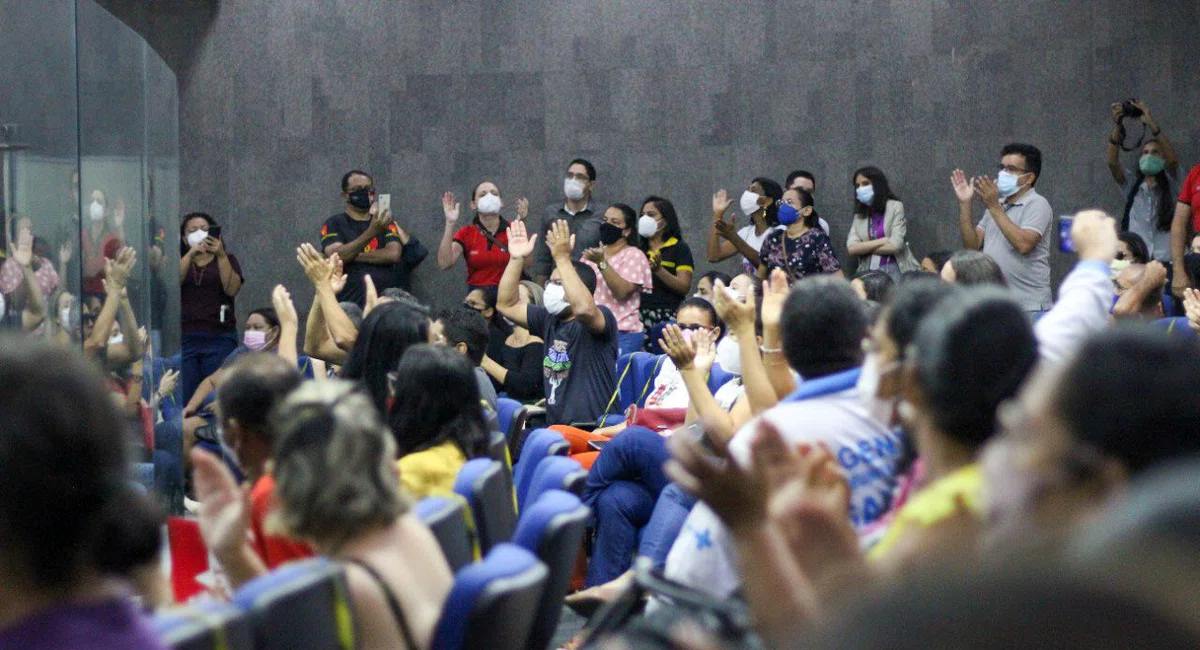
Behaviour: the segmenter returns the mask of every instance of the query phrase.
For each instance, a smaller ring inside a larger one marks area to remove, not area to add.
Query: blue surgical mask
[[[785,226],[789,226],[798,221],[800,216],[797,210],[792,206],[786,203],[780,203],[778,207],[777,218],[779,223]]]
[[[998,175],[996,183],[1000,196],[1006,198],[1016,193],[1020,188],[1018,182],[1019,175],[1006,171],[1000,171]]]
[[[858,186],[855,191],[856,197],[859,202],[865,205],[870,206],[872,203],[875,194],[873,186],[874,185]]]

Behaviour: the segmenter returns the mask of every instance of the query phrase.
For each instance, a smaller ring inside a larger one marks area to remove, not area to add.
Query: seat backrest
[[[653,380],[665,360],[665,355],[654,355],[644,352],[634,353],[632,376],[634,376],[635,390],[630,403],[641,407],[645,407],[645,400],[653,391]]]
[[[721,368],[719,364],[714,364],[711,369],[707,384],[711,393],[715,394],[717,390],[736,377],[736,375]]]
[[[467,504],[462,498],[456,495],[451,497],[429,497],[418,502],[415,506],[414,510],[418,518],[430,528],[438,542],[451,569],[455,571],[472,562],[474,558],[470,527],[468,523]]]
[[[501,432],[505,434],[505,438],[509,439],[513,434],[512,428],[515,416],[522,407],[522,405],[519,401],[505,397],[501,397],[497,399],[497,414]]]
[[[249,615],[254,634],[256,650],[283,650],[302,647],[314,650],[353,650],[356,646],[354,621],[344,569],[338,564],[323,558],[315,558],[286,564],[272,572],[246,583],[234,594],[233,603]]]
[[[534,472],[532,481],[527,492],[525,502],[526,506],[535,502],[545,492],[552,489],[563,490],[581,496],[587,474],[579,462],[567,457],[552,456],[543,459],[538,465]]]
[[[526,647],[532,650],[543,650],[549,646],[559,622],[563,600],[570,585],[590,515],[589,509],[575,495],[559,490],[549,490],[537,498],[522,514],[513,542],[535,554],[547,567],[549,574]]]
[[[254,650],[254,638],[249,617],[237,607],[224,603],[209,602],[202,605],[174,608],[154,614],[152,625],[162,644],[174,650]]]
[[[476,458],[467,462],[460,471],[454,486],[454,491],[465,498],[470,506],[480,551],[485,554],[495,545],[509,540],[515,527],[516,515],[511,490],[506,487],[502,466],[499,462],[486,458]]]
[[[483,561],[467,566],[457,573],[434,634],[431,650],[524,650],[548,576],[548,569],[534,554],[514,544],[500,544],[491,550]]]
[[[529,436],[522,447],[521,454],[513,471],[518,507],[524,503],[526,494],[532,481],[534,471],[542,459],[552,455],[560,455],[565,456],[569,450],[569,445],[558,432],[548,429],[535,429]]]

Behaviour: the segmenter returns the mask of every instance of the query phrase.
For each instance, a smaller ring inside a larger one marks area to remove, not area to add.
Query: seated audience
[[[1113,279],[1117,299],[1112,311],[1114,318],[1138,318],[1148,320],[1156,320],[1164,317],[1163,301],[1164,291],[1168,281],[1167,269],[1157,260],[1147,264],[1134,264],[1126,266]]]
[[[396,367],[407,349],[413,345],[434,342],[432,325],[428,316],[417,307],[403,301],[393,301],[376,306],[364,319],[362,328],[342,368],[341,378],[355,380],[365,387],[379,413],[387,413],[388,391],[388,376]]]
[[[986,254],[976,250],[961,250],[954,253],[943,267],[940,275],[946,282],[960,284],[964,286],[991,285],[1003,287],[1007,286],[1004,273],[998,264]]]
[[[484,319],[487,324],[488,341],[486,348],[486,355],[495,358],[499,357],[503,348],[505,340],[513,333],[513,328],[495,308],[497,295],[496,287],[489,286],[471,289],[464,298],[462,305],[479,313]]]
[[[891,276],[881,271],[869,270],[858,273],[851,281],[851,286],[860,299],[873,303],[880,304],[887,302],[895,282]]]
[[[458,472],[467,460],[487,455],[488,429],[482,409],[468,407],[481,402],[473,370],[463,355],[441,348],[422,344],[413,346],[404,353],[395,372],[389,416],[392,433],[395,438],[401,484],[408,496],[417,500],[430,496],[451,496]]]
[[[0,474],[0,636],[0,647],[33,650],[159,650],[163,648],[131,598],[135,585],[140,587],[147,606],[163,604],[159,553],[161,520],[148,498],[132,481],[127,430],[99,372],[73,352],[50,348],[33,340],[4,337],[0,342]]]
[[[497,395],[489,376],[480,366],[485,355],[488,340],[487,323],[476,310],[460,305],[442,311],[433,325],[433,337],[444,339],[444,344],[459,353],[470,362],[480,398],[476,403],[481,403],[493,416],[497,408]]]
[[[544,341],[531,333],[525,326],[513,323],[511,334],[503,341],[498,356],[493,357],[490,353],[483,358],[480,366],[491,377],[493,384],[510,398],[525,402],[541,400],[544,394],[542,387]],[[522,281],[518,287],[519,303],[541,306],[541,288],[529,281]]]
[[[696,284],[696,290],[692,297],[702,299],[710,302],[714,302],[714,294],[713,289],[715,284],[719,281],[726,286],[730,285],[731,279],[729,275],[720,271],[712,270],[700,276]]]
[[[941,250],[931,252],[921,260],[920,270],[929,273],[940,275],[942,270],[953,254],[953,251]]]
[[[1121,262],[1126,262],[1130,264],[1147,264],[1151,259],[1147,245],[1145,241],[1141,236],[1133,232],[1128,231],[1118,234],[1118,245],[1115,260]]]
[[[544,293],[544,307],[519,302],[519,285],[525,257],[533,253],[538,236],[528,237],[523,222],[514,222],[509,229],[510,262],[500,283],[497,307],[507,318],[542,338],[545,343],[543,370],[547,424],[568,424],[594,421],[603,414],[608,399],[616,385],[615,367],[618,347],[618,333],[616,319],[608,308],[596,305],[592,296],[596,286],[594,272],[585,264],[571,261],[573,239],[565,221],[559,221],[549,229],[546,243],[555,265]]]

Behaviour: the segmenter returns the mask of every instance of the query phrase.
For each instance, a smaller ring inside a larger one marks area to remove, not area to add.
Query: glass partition
[[[105,371],[129,421],[130,436],[141,454],[138,478],[149,487],[156,487],[178,505],[182,487],[180,406],[177,393],[162,377],[179,364],[179,287],[171,248],[178,225],[177,80],[163,60],[132,30],[91,0],[43,0],[31,3],[0,3],[0,39],[5,51],[0,60],[0,251],[0,326],[81,349]]]

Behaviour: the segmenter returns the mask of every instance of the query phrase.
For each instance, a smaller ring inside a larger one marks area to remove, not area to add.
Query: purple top
[[[869,238],[873,240],[887,237],[885,229],[885,218],[883,214],[879,213],[871,216],[868,221]],[[880,258],[879,265],[884,266],[896,263],[895,257],[890,254],[885,256],[877,256]]]
[[[0,648],[20,648],[24,650],[165,650],[146,620],[128,600],[117,598],[94,604],[83,605],[71,604],[52,607],[28,617],[7,629],[0,629]]]

